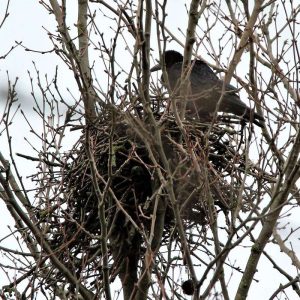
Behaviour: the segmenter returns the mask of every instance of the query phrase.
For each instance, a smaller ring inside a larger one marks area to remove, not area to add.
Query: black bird
[[[207,120],[208,118],[212,117],[216,110],[217,104],[222,94],[223,81],[219,79],[212,69],[202,60],[194,60],[192,63],[192,69],[190,73],[190,90],[186,106],[186,117],[196,117],[203,120]],[[225,91],[218,109],[221,112],[231,113],[238,116],[242,116],[248,120],[253,120],[253,123],[261,127],[263,126],[264,118],[252,110],[244,103],[240,99],[237,93],[237,89],[229,84],[225,84]],[[180,81],[182,69],[183,57],[178,51],[169,50],[164,53],[163,57],[165,64],[171,91],[177,96],[179,93]],[[161,63],[151,68],[151,72],[156,71],[161,69]],[[163,77],[161,81],[166,82]]]

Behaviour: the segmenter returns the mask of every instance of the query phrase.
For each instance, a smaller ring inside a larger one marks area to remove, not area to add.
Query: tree
[[[39,89],[42,99],[40,103],[33,87],[32,96],[35,101],[35,112],[42,121],[41,128],[30,127],[39,140],[38,146],[32,145],[33,154],[16,152],[11,143],[11,126],[18,116],[16,82],[8,81],[7,101],[1,121],[1,132],[6,134],[9,158],[1,154],[0,196],[15,223],[14,237],[21,242],[19,250],[0,248],[12,262],[2,269],[12,281],[1,288],[2,299],[9,299],[9,294],[21,300],[38,296],[47,299],[113,299],[115,290],[121,291],[124,299],[185,299],[186,295],[193,295],[193,299],[246,299],[260,271],[259,264],[263,256],[282,277],[269,297],[276,300],[282,293],[292,298],[300,294],[297,271],[300,266],[296,251],[290,241],[299,229],[286,221],[296,215],[299,198],[298,184],[300,135],[299,130],[299,55],[298,43],[300,6],[292,2],[280,1],[228,1],[221,3],[210,1],[191,1],[186,7],[187,21],[185,30],[175,31],[168,28],[168,14],[174,4],[170,1],[95,1],[79,0],[77,4],[78,15],[74,27],[69,16],[75,8],[65,1],[41,1],[41,9],[48,11],[56,25],[56,31],[47,31],[52,47],[50,51],[37,51],[44,55],[57,55],[73,76],[78,89],[70,91],[74,102],[65,101],[63,75],[58,67],[53,78],[44,83],[37,68],[36,81],[30,76],[32,85]],[[240,97],[247,100],[267,120],[261,129],[235,116],[217,114],[208,122],[184,118],[184,109],[175,105],[188,97],[188,81],[193,55],[206,61],[224,80],[240,89]],[[171,48],[170,43],[184,54],[180,93],[176,95],[149,71],[156,59],[162,61],[164,51]],[[22,166],[16,163],[16,156],[30,161],[37,171],[31,175],[35,190],[22,177]],[[281,266],[277,261],[277,253],[271,249],[280,249],[295,268]],[[281,227],[290,228],[290,233],[284,238],[280,232]],[[14,47],[23,47],[18,43],[0,59],[14,54]],[[15,279],[9,272],[11,267],[19,271]],[[237,256],[237,262],[231,262],[240,250],[248,257]],[[6,12],[0,30],[9,16]]]

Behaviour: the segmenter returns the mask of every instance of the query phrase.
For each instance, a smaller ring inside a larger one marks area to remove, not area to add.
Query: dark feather
[[[250,109],[245,103],[241,101],[237,93],[237,89],[228,83],[225,87],[225,92],[222,96],[222,91],[224,82],[220,80],[211,68],[204,62],[200,60],[192,61],[192,69],[190,73],[190,91],[188,97],[186,116],[189,117],[197,117],[203,119],[211,117],[214,113],[221,96],[223,97],[217,111],[231,113],[243,117],[248,120],[252,119],[254,123],[259,126],[263,126],[264,118]],[[175,51],[171,50],[165,52],[164,57],[169,83],[174,96],[179,95],[180,81],[182,69],[183,58],[181,54]]]

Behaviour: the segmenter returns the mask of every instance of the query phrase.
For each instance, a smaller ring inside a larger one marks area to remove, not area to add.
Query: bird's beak
[[[154,72],[160,70],[161,70],[161,66],[162,65],[158,64],[156,65],[150,69],[150,72]]]

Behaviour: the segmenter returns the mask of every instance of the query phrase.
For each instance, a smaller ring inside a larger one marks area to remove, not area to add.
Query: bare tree
[[[10,157],[5,157],[0,151],[0,196],[15,223],[11,233],[20,244],[18,250],[0,246],[0,250],[11,263],[0,265],[10,282],[1,288],[1,299],[26,299],[39,297],[49,299],[117,299],[120,292],[124,299],[186,299],[186,295],[192,295],[194,299],[246,299],[260,271],[259,264],[263,255],[281,276],[269,299],[277,299],[284,294],[289,300],[299,296],[299,259],[291,241],[299,229],[287,220],[297,213],[299,201],[299,151],[300,143],[299,120],[299,23],[300,5],[292,1],[189,1],[185,11],[178,11],[178,18],[186,17],[186,27],[176,31],[170,28],[169,17],[174,1],[128,1],[77,0],[77,23],[69,20],[70,11],[75,9],[74,2],[40,1],[42,10],[48,11],[56,25],[56,31],[47,33],[52,44],[51,51],[40,51],[41,55],[57,54],[74,78],[78,89],[70,92],[74,102],[65,101],[63,75],[57,67],[54,78],[43,81],[37,66],[35,79],[30,75],[35,114],[42,122],[41,128],[35,128],[18,105],[17,82],[9,79],[4,112],[0,119],[1,133],[6,136]],[[189,81],[194,58],[204,60],[224,82],[222,99],[226,92],[224,87],[230,82],[243,100],[266,119],[260,129],[241,117],[217,113],[208,121],[188,117],[184,103],[189,100]],[[174,47],[184,53],[179,91],[174,93],[166,80],[161,81],[150,69],[157,61],[161,61],[163,77],[168,77],[163,61],[163,53]],[[40,143],[32,144],[33,153],[22,153],[22,149],[13,149],[11,127],[21,113]],[[16,156],[32,162],[31,186],[22,176],[22,166],[15,162]],[[277,255],[271,251],[271,245],[283,253],[295,268],[283,266],[277,261]],[[6,53],[0,53],[0,60],[14,54],[14,47],[23,45],[17,43]],[[0,29],[8,17],[9,0]],[[285,238],[279,228],[291,228]],[[245,255],[235,256],[241,250]],[[11,270],[18,271],[14,278]]]

